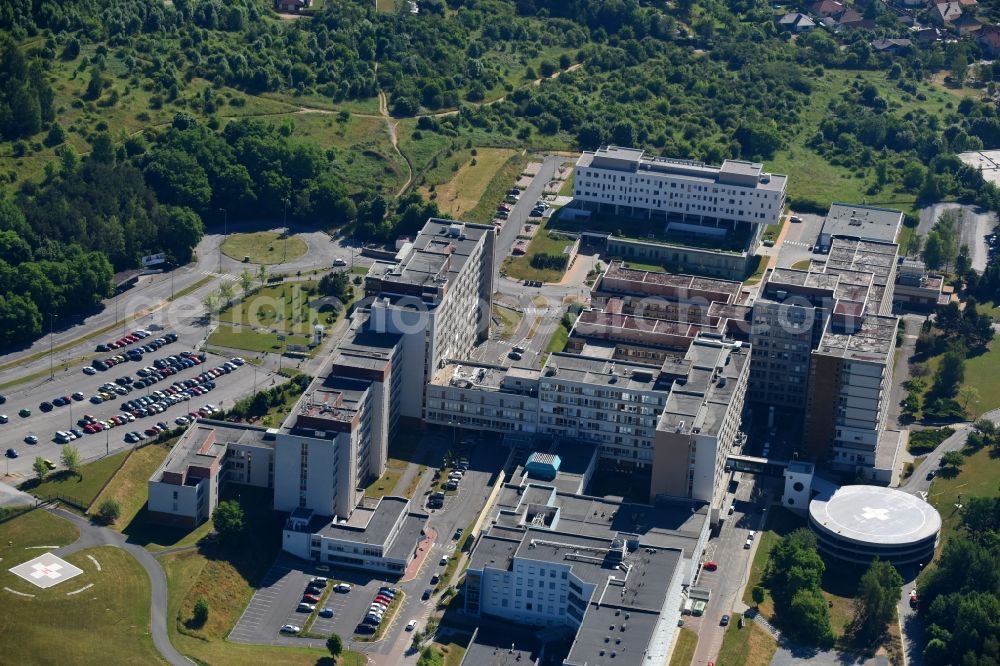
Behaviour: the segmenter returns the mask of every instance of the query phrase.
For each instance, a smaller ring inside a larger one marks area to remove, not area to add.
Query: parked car
[[[6,456],[9,458],[17,458],[18,456],[18,452],[13,448],[8,448],[6,451]]]
[[[413,631],[415,628],[417,623],[416,620],[410,620],[407,624],[405,628],[406,631]]]
[[[332,608],[325,607],[319,611],[319,617],[330,618],[334,616],[334,612]]]
[[[36,435],[32,434],[29,434],[24,437],[24,442],[28,444],[33,445],[38,443],[38,439]]]
[[[301,600],[304,603],[311,604],[315,604],[319,602],[319,597],[314,594],[304,594]]]
[[[425,601],[430,599],[433,590],[429,588],[424,590],[422,594],[421,599]]]
[[[300,603],[297,607],[297,612],[303,612],[310,613],[315,610],[315,604],[307,603]]]
[[[283,633],[298,634],[301,630],[301,628],[297,626],[289,624],[286,624],[281,627],[280,631]]]
[[[717,563],[714,561],[708,561],[703,565],[703,569],[707,571],[716,571],[718,567]]]
[[[351,591],[352,587],[350,584],[344,583],[339,583],[333,588],[335,592],[342,593],[348,593]]]
[[[720,621],[720,626],[727,626],[729,623],[730,617],[728,614],[724,614],[726,615],[723,615]]]

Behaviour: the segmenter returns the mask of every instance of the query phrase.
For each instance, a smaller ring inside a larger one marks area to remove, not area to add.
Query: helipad
[[[47,553],[9,569],[9,571],[40,588],[48,588],[81,574],[82,570],[51,553]]]
[[[876,556],[900,564],[919,561],[932,555],[941,526],[941,519],[936,509],[918,497],[901,491],[875,486],[844,486],[829,496],[816,498],[809,505],[809,523],[817,534],[822,550],[835,557],[856,562],[867,562]]]

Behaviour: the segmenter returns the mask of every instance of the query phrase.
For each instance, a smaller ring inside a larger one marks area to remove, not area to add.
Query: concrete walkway
[[[146,571],[150,579],[151,589],[150,628],[154,644],[166,661],[175,666],[189,666],[192,662],[179,653],[171,644],[168,637],[166,621],[167,607],[167,592],[164,572],[152,555],[142,547],[128,543],[123,535],[110,529],[93,525],[90,521],[60,508],[46,507],[46,511],[72,523],[80,530],[80,536],[74,543],[54,551],[55,554],[61,557],[89,548],[99,546],[110,546],[123,549],[130,553]]]

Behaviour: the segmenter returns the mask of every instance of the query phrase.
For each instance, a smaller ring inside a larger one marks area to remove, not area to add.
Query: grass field
[[[290,345],[297,345],[306,346],[312,341],[310,337],[301,335],[287,334],[285,341],[279,341],[276,333],[259,333],[247,327],[238,328],[223,324],[217,327],[209,337],[208,344],[262,353],[280,353]]]
[[[792,264],[791,268],[801,270],[806,270],[810,267],[811,263],[811,259],[803,259]]]
[[[220,322],[267,328],[310,336],[314,322],[325,324],[328,316],[332,317],[331,311],[321,312],[310,305],[322,295],[315,291],[318,281],[291,282],[260,288],[233,304],[219,315]]]
[[[492,220],[497,204],[503,200],[506,192],[514,185],[527,162],[526,156],[522,153],[517,153],[511,157],[495,173],[479,199],[479,203],[465,214],[464,219],[471,222],[488,223]]]
[[[383,475],[373,481],[365,490],[365,496],[371,498],[380,498],[387,495],[393,495],[396,487],[402,475],[406,468],[405,463],[402,468],[388,465]]]
[[[433,193],[429,191],[429,186],[425,185],[417,190],[425,197],[435,201],[441,211],[456,219],[463,219],[463,215],[477,206],[490,183],[493,177],[516,152],[512,149],[500,148],[479,148],[476,155],[467,157],[448,181],[436,185]],[[434,183],[433,172],[427,174],[428,183]],[[451,165],[451,157],[443,162]]]
[[[150,590],[148,577],[140,565],[124,551],[113,547],[97,547],[78,552],[64,558],[85,572],[70,580],[46,590],[40,590],[4,571],[3,585],[19,591],[35,594],[35,598],[28,599],[4,592],[4,612],[0,621],[0,646],[5,664],[166,664],[155,648],[149,633]],[[66,593],[91,585],[85,592],[71,596]],[[101,563],[102,571],[98,572],[88,554]],[[45,551],[23,551],[29,559]]]
[[[168,555],[161,558],[168,582],[168,626],[173,644],[184,654],[214,666],[244,666],[248,663],[263,663],[287,666],[313,666],[329,654],[324,650],[239,644],[224,641],[253,595],[253,587],[270,566],[279,549],[281,516],[268,511],[268,494],[266,490],[246,487],[230,487],[223,491],[224,499],[239,497],[247,516],[248,533],[261,537],[248,537],[240,548],[223,549],[202,541],[197,549]],[[202,596],[209,602],[209,619],[202,628],[188,628],[185,623],[191,617],[193,605]],[[350,653],[342,657],[338,664],[359,665],[366,663],[360,655]]]
[[[681,628],[676,642],[670,662],[670,666],[690,666],[696,650],[698,642],[698,634],[693,630],[686,628]]]
[[[998,479],[1000,479],[1000,457],[991,454],[987,447],[967,457],[957,476],[950,478],[940,475],[932,482],[927,500],[938,509],[943,522],[941,541],[942,545],[960,523],[960,511],[955,507],[960,493],[964,499],[973,496],[995,497],[998,493]]]
[[[725,634],[722,646],[715,661],[716,666],[768,666],[777,650],[777,642],[761,627],[753,621],[746,622],[743,629],[738,629],[738,622],[730,622]]]
[[[757,538],[758,542],[745,589],[743,600],[748,606],[754,606],[751,594],[753,588],[761,583],[768,560],[770,551],[780,538],[805,525],[804,521],[785,509],[778,507],[768,508],[768,514],[765,526]],[[758,609],[765,617],[770,618],[774,615],[773,600],[768,595]]]
[[[0,661],[12,664],[163,664],[148,634],[150,600],[148,579],[142,568],[124,551],[111,547],[92,548],[70,555],[65,559],[85,571],[75,578],[45,590],[32,586],[8,571],[11,567],[46,552],[31,546],[60,546],[74,542],[80,533],[73,525],[42,510],[35,510],[0,525],[0,557],[4,565],[0,573],[0,586],[36,595],[31,599],[1,591],[4,611],[0,616]],[[65,594],[92,583],[93,587],[78,595]],[[87,555],[92,555],[101,563],[103,571],[99,573]]]
[[[120,519],[111,527],[119,530],[130,524],[146,503],[148,496],[147,481],[165,459],[176,439],[172,439],[163,443],[149,445],[135,450],[103,491],[95,499],[92,506],[99,506],[102,501],[109,498],[117,500],[122,508]]]
[[[238,261],[243,261],[244,257],[249,257],[249,263],[270,265],[293,261],[305,255],[308,249],[307,243],[293,235],[283,240],[276,232],[254,232],[252,233],[232,234],[226,238],[222,245],[222,252],[227,256]]]
[[[561,352],[564,351],[569,337],[570,331],[560,322],[553,332],[549,340],[546,348],[546,352],[551,353]]]
[[[875,181],[873,169],[869,168],[860,176],[843,167],[830,164],[827,160],[805,145],[829,110],[829,104],[845,91],[850,83],[857,78],[873,83],[893,108],[901,114],[920,108],[932,114],[945,113],[947,104],[956,102],[955,97],[933,84],[924,82],[917,84],[918,92],[926,98],[921,101],[897,88],[894,81],[889,81],[886,71],[833,70],[828,68],[821,77],[814,78],[808,106],[802,116],[799,133],[789,138],[787,147],[777,152],[774,157],[766,162],[766,168],[776,173],[790,174],[789,193],[793,199],[805,198],[826,206],[833,201],[865,201],[869,205],[909,206],[915,202],[915,194],[888,190],[874,195],[867,194],[868,186]]]
[[[1000,407],[1000,346],[994,341],[986,353],[966,360],[965,373],[965,384],[977,388],[979,392],[979,399],[968,407],[974,418],[990,410]]]
[[[500,305],[493,305],[493,315],[502,321],[502,331],[499,337],[503,340],[508,340],[515,333],[523,318],[523,313],[515,310],[499,306]]]
[[[71,474],[64,470],[52,471],[43,482],[39,483],[34,478],[21,485],[22,489],[42,498],[57,495],[70,498],[85,507],[89,507],[106,482],[110,479],[129,452],[123,451],[80,466],[77,474]],[[57,458],[52,461],[61,464]]]

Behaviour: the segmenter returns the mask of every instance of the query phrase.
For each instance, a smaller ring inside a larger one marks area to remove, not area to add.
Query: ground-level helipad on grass
[[[43,589],[51,587],[83,573],[81,569],[71,564],[51,553],[48,552],[44,554],[10,569],[11,572],[23,579]]]

